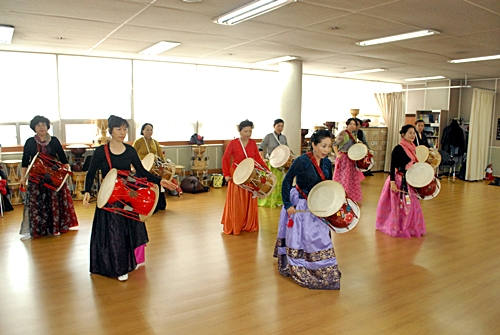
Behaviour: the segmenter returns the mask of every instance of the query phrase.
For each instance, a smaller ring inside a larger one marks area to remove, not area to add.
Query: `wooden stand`
[[[209,159],[206,155],[206,145],[191,145],[192,151],[192,159],[191,157],[192,163],[191,170],[193,175],[197,176],[197,177],[204,186],[208,186],[209,183],[208,178],[208,165]]]
[[[18,169],[19,163],[23,162],[20,160],[6,160],[2,162],[5,164],[8,171],[7,179],[8,179],[10,183],[19,183],[20,179],[18,172]]]
[[[12,191],[11,202],[12,205],[19,205],[24,203],[20,194],[20,184],[19,182],[15,182],[13,183],[9,183],[9,187],[10,187]]]
[[[82,200],[83,196],[82,191],[84,190],[85,180],[87,172],[73,172],[73,174],[72,179],[74,183],[73,198],[76,200]]]

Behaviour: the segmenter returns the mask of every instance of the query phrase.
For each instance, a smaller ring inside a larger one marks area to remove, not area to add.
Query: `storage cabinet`
[[[384,167],[386,154],[387,136],[387,127],[370,127],[366,128],[360,128],[363,132],[370,148],[373,152],[374,165],[371,171],[383,171]]]

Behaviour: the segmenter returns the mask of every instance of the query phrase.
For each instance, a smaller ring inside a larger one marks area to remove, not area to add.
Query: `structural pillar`
[[[301,116],[302,94],[302,61],[298,60],[294,60],[290,61],[279,63],[279,69],[281,93],[280,116],[285,122],[285,127],[283,132],[287,138],[288,144],[293,153],[300,155],[301,153]]]

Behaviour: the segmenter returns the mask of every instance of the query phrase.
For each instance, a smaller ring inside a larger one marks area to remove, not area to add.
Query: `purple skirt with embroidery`
[[[278,271],[284,276],[290,276],[298,285],[312,289],[323,289],[336,290],[340,289],[340,280],[341,274],[338,268],[329,228],[323,221],[309,212],[301,212],[294,214],[291,218],[293,221],[293,227],[288,227],[289,218],[284,206],[281,212],[278,231],[278,235],[274,252],[274,257],[278,257]],[[290,192],[290,200],[297,210],[308,210],[307,201],[300,198],[297,190],[294,187]]]

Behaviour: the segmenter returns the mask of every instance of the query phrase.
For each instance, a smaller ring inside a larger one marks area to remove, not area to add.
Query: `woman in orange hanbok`
[[[238,235],[243,231],[253,232],[259,230],[258,215],[258,207],[257,200],[252,193],[236,185],[232,180],[233,173],[239,163],[246,158],[252,158],[263,168],[268,171],[265,163],[260,155],[256,142],[250,138],[252,134],[253,124],[250,120],[244,120],[237,126],[240,133],[240,137],[235,139],[230,142],[225,151],[222,160],[222,168],[224,177],[228,183],[228,187],[225,205],[221,222],[223,225],[223,230],[225,234],[231,234]],[[231,157],[233,161],[231,164]]]

